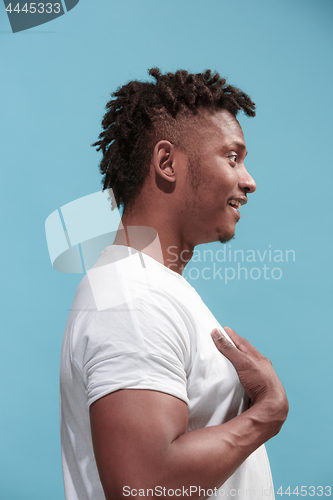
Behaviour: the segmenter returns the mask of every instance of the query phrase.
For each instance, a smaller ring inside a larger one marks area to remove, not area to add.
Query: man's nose
[[[253,193],[256,189],[256,183],[252,177],[247,171],[245,168],[245,171],[239,181],[239,187],[243,190],[248,193]]]

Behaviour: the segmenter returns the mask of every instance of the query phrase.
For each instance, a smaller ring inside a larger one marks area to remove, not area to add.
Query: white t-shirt
[[[149,389],[171,394],[187,403],[189,416],[187,432],[200,428],[221,424],[235,417],[247,408],[248,398],[231,363],[218,350],[209,335],[214,328],[222,328],[191,285],[180,275],[146,255],[123,246],[110,246],[104,250],[96,264],[82,280],[77,290],[66,326],[61,353],[60,396],[60,417],[63,471],[66,500],[105,500],[94,457],[89,418],[89,406],[100,397],[120,389]],[[264,444],[247,458],[239,468],[216,493],[217,498],[229,497],[249,500],[274,499],[272,477]]]

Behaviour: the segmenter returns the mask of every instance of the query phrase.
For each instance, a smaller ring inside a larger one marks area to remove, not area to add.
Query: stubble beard
[[[202,181],[200,163],[194,158],[190,158],[188,166],[188,174],[187,172],[189,182],[192,188],[192,193],[195,195],[200,187]],[[223,236],[220,234],[218,234],[218,241],[223,244],[224,244],[231,240],[235,238],[235,233],[230,236]],[[193,211],[193,207],[192,208]]]
[[[230,241],[235,238],[235,234],[234,234],[230,237],[224,237],[221,235],[219,235],[218,240],[220,243],[224,244],[228,242],[229,241]]]

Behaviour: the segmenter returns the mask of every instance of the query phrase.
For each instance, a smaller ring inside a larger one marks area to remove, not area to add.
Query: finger
[[[226,335],[223,334],[221,330],[216,328],[211,333],[211,335],[214,341],[216,341],[218,344],[219,345],[225,346],[225,348],[234,347],[235,347],[232,342],[228,339]]]
[[[239,350],[245,353],[255,355],[260,355],[259,351],[246,339],[237,334],[234,330],[229,327],[225,326],[224,329],[230,338],[234,343]]]
[[[244,352],[246,352],[246,339],[245,339],[236,333],[234,330],[227,326],[225,326],[224,329],[232,341],[238,349]]]
[[[214,329],[211,334],[211,335],[216,346],[221,353],[234,364],[235,368],[241,361],[244,356],[238,348],[229,341],[225,335],[218,329]]]

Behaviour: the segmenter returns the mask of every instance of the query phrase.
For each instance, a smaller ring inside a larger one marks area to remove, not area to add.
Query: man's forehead
[[[210,113],[207,117],[207,121],[214,127],[216,131],[226,133],[240,134],[243,137],[242,129],[236,117],[227,110],[221,109],[223,110],[218,110],[213,113]]]
[[[220,109],[216,110],[200,110],[193,120],[190,126],[194,135],[201,136],[205,141],[205,139],[221,141],[225,144],[236,146],[241,148],[245,148],[245,143],[242,129],[237,119],[228,111],[224,109]]]

